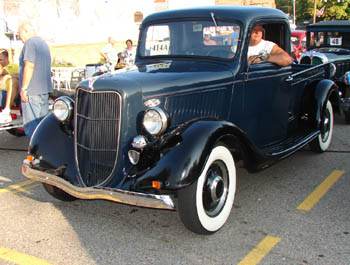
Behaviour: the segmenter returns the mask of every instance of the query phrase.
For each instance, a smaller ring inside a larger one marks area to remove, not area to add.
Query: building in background
[[[83,43],[104,42],[110,36],[114,36],[117,40],[122,41],[128,39],[136,40],[138,37],[138,28],[144,17],[154,12],[163,10],[208,5],[253,5],[266,6],[276,8],[275,0],[130,0],[126,2],[119,0],[96,0],[92,1],[88,0],[0,0],[0,19],[6,23],[8,32],[16,32],[19,24],[21,20],[28,19],[32,20],[40,30],[40,35],[44,37],[51,45],[57,45]]]

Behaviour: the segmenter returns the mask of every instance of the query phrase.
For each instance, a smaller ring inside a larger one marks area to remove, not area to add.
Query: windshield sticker
[[[202,24],[194,24],[193,27],[193,32],[198,32],[202,31]]]
[[[330,45],[333,46],[338,46],[342,45],[342,38],[340,37],[338,38],[330,38]]]
[[[151,41],[150,44],[150,54],[151,56],[160,55],[168,55],[169,53],[169,51],[170,41],[161,41],[155,40],[157,41]]]

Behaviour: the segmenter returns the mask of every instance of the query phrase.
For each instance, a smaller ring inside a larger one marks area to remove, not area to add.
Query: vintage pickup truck
[[[334,20],[332,21],[323,21],[307,26],[307,52],[302,55],[300,59],[300,64],[311,64],[315,65],[320,64],[331,63],[335,66],[336,72],[332,79],[337,85],[341,94],[341,109],[344,114],[345,120],[350,125],[350,44],[350,21],[346,20]]]
[[[334,70],[331,64],[311,65],[291,65],[283,67],[267,62],[247,65],[247,51],[253,27],[258,24],[264,24],[265,38],[275,42],[290,54],[291,42],[288,17],[279,10],[261,7],[215,6],[209,7],[163,11],[146,17],[141,25],[135,67],[91,78],[81,82],[76,91],[75,98],[63,97],[56,99],[52,112],[42,120],[31,139],[27,158],[23,161],[22,172],[27,178],[42,182],[48,193],[61,200],[68,201],[76,199],[104,199],[139,206],[164,209],[177,210],[184,225],[191,231],[201,234],[211,234],[222,228],[229,217],[236,193],[236,167],[237,163],[251,172],[262,170],[307,145],[315,152],[324,152],[331,143],[334,122],[333,111],[339,111],[339,95],[337,85],[331,80]]]

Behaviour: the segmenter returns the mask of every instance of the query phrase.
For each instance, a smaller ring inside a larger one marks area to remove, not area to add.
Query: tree
[[[292,14],[293,12],[293,0],[278,0],[274,1],[276,2],[276,7],[281,10],[287,14]]]
[[[323,6],[325,6],[325,11],[322,16],[318,19],[319,21],[328,20],[336,20],[334,19],[343,20],[348,20],[350,17],[350,8],[349,1],[338,2],[338,0],[329,0],[327,1],[319,1],[318,5],[316,6],[320,9]]]
[[[296,0],[296,19],[297,23],[302,23],[307,20],[311,20],[312,22],[314,11],[314,1],[317,3],[317,8],[316,12],[320,10],[325,5],[325,10],[322,16],[317,17],[317,21],[332,20],[338,19],[343,20],[350,20],[350,4],[348,0],[302,0]],[[286,6],[293,6],[293,0],[276,0],[276,7],[287,13],[286,10]]]

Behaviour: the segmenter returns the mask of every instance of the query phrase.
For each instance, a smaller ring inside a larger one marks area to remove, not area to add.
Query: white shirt
[[[109,43],[108,42],[101,50],[101,52],[105,54],[108,58],[110,63],[115,64],[118,62],[118,56],[117,52],[113,46]]]
[[[270,54],[272,49],[276,44],[273,42],[262,39],[260,43],[258,45],[254,46],[249,46],[248,51],[248,59],[250,56],[254,56],[259,55],[260,52],[263,51],[268,52],[266,53]]]
[[[128,66],[132,66],[134,64],[135,60],[136,52],[136,48],[133,46],[131,51],[130,51],[126,48],[124,51],[124,63]]]

